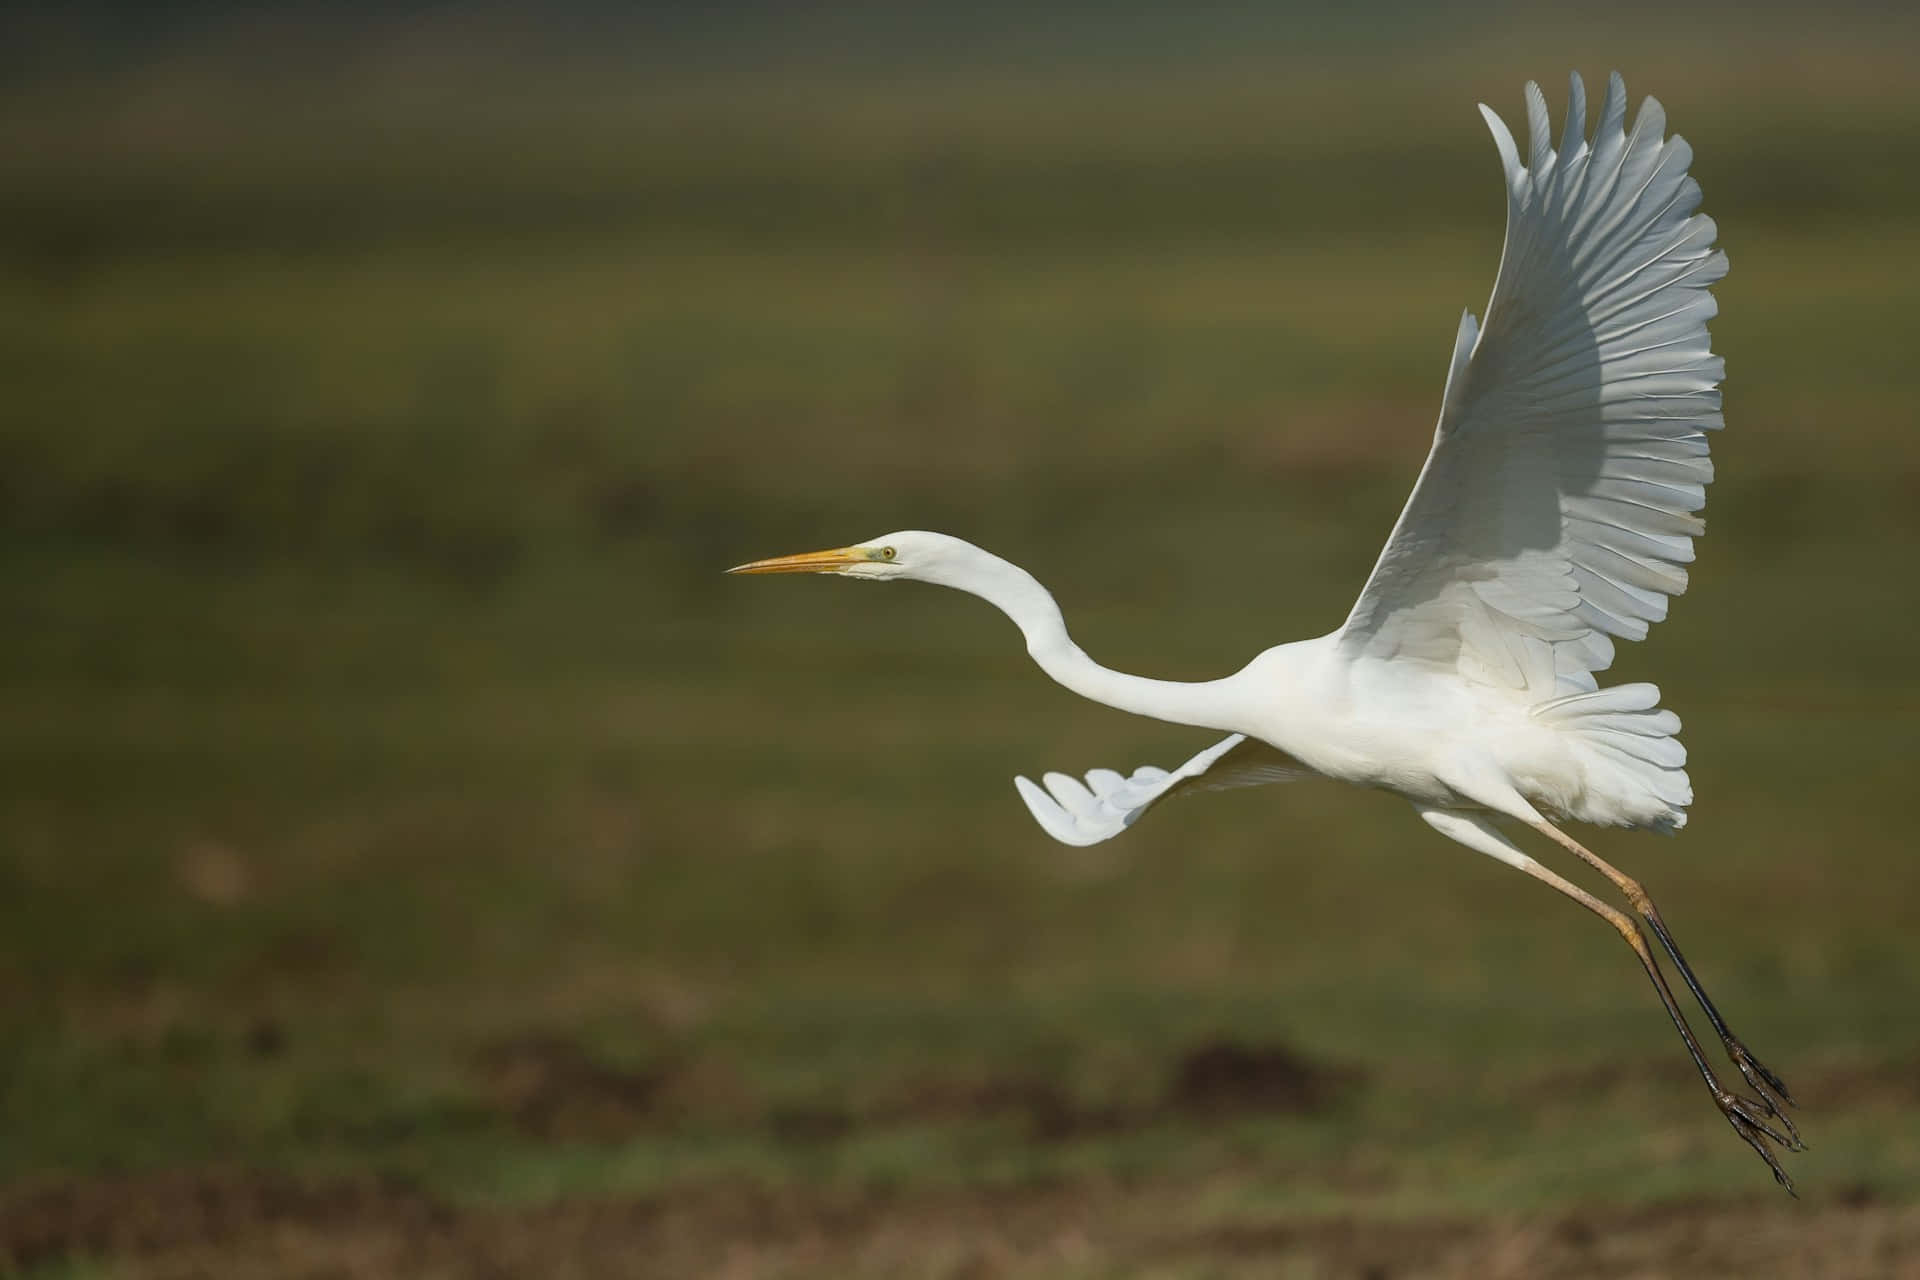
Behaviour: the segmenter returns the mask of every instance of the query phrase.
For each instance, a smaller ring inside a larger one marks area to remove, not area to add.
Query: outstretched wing
[[[1639,639],[1666,614],[1669,597],[1684,591],[1712,467],[1705,432],[1723,425],[1718,388],[1723,362],[1710,351],[1707,323],[1717,308],[1707,288],[1727,271],[1711,219],[1695,213],[1700,187],[1687,173],[1692,150],[1679,136],[1664,140],[1665,112],[1649,97],[1626,133],[1624,83],[1611,76],[1591,145],[1585,139],[1585,92],[1577,74],[1559,152],[1550,148],[1547,106],[1536,84],[1526,86],[1531,155],[1525,167],[1503,122],[1482,105],[1503,163],[1509,196],[1505,248],[1483,326],[1461,319],[1432,450],[1415,488],[1338,640],[1351,657],[1424,663],[1537,700],[1591,690],[1614,656],[1613,637]]]
[[[1119,834],[1159,801],[1189,790],[1216,790],[1295,780],[1312,773],[1290,756],[1258,740],[1237,733],[1206,749],[1173,771],[1143,765],[1128,777],[1106,768],[1089,771],[1084,784],[1070,775],[1055,772],[1043,775],[1045,790],[1024,776],[1015,778],[1016,788],[1043,829],[1061,843],[1078,846],[1096,844]]]

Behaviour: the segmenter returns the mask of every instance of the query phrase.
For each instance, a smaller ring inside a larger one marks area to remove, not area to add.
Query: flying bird
[[[1721,428],[1722,360],[1710,351],[1711,288],[1727,271],[1681,136],[1665,137],[1665,111],[1649,96],[1627,129],[1624,81],[1611,76],[1589,141],[1584,85],[1576,73],[1557,151],[1540,88],[1526,85],[1527,161],[1501,118],[1482,104],[1504,172],[1508,213],[1502,259],[1483,321],[1463,312],[1454,340],[1431,450],[1404,509],[1347,619],[1332,633],[1267,649],[1225,679],[1180,683],[1125,674],[1095,663],[1071,638],[1053,596],[1021,567],[948,534],[909,530],[834,549],[743,564],[733,574],[824,573],[874,581],[919,580],[966,591],[996,606],[1021,629],[1031,658],[1054,680],[1086,698],[1144,716],[1230,734],[1177,768],[1016,779],[1017,790],[1046,833],[1073,846],[1111,839],[1163,800],[1183,792],[1319,776],[1397,792],[1439,833],[1546,883],[1607,921],[1636,953],[1720,1111],[1790,1193],[1794,1188],[1774,1149],[1803,1150],[1786,1086],[1734,1035],[1690,968],[1647,890],[1560,829],[1566,821],[1670,832],[1684,826],[1692,796],[1678,719],[1649,682],[1599,687],[1619,640],[1641,640],[1685,589],[1712,467],[1707,432]],[[1657,944],[1691,992],[1753,1096],[1731,1090],[1710,1065],[1655,957]],[[1579,888],[1520,849],[1509,833],[1530,829],[1606,877],[1633,914]]]

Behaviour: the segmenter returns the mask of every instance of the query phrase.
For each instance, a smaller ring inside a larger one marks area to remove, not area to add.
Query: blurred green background
[[[1630,8],[1554,23],[1519,5],[1445,19],[1421,7],[836,5],[813,7],[92,6],[0,22],[0,574],[0,1272],[37,1275],[1249,1275],[1896,1274],[1920,1255],[1920,882],[1905,800],[1917,751],[1920,219],[1920,23],[1846,8]],[[1003,619],[953,592],[721,576],[736,562],[922,526],[969,537],[1034,569],[1096,657],[1144,674],[1203,679],[1342,618],[1424,456],[1456,316],[1491,288],[1504,206],[1477,100],[1516,119],[1528,77],[1563,111],[1568,69],[1663,100],[1732,259],[1713,336],[1729,367],[1719,469],[1692,591],[1613,676],[1657,679],[1686,722],[1698,800],[1679,839],[1602,832],[1595,847],[1648,883],[1728,1018],[1804,1103],[1796,1205],[1716,1116],[1629,954],[1573,904],[1433,836],[1392,798],[1310,784],[1183,801],[1093,851],[1053,845],[1018,804],[1012,773],[1177,762],[1208,739],[1076,701],[1032,669]]]

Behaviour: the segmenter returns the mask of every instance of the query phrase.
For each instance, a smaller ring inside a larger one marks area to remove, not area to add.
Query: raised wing
[[[1510,201],[1504,252],[1483,327],[1462,316],[1431,455],[1339,639],[1350,656],[1428,664],[1538,700],[1592,690],[1614,656],[1613,637],[1640,639],[1684,589],[1712,468],[1705,432],[1723,425],[1718,388],[1723,362],[1710,351],[1707,323],[1717,308],[1707,288],[1727,271],[1711,219],[1695,213],[1700,187],[1686,172],[1692,150],[1679,136],[1663,140],[1665,112],[1649,97],[1626,133],[1624,83],[1611,76],[1591,146],[1585,139],[1585,89],[1576,74],[1560,151],[1550,149],[1547,107],[1536,84],[1526,88],[1531,153],[1525,167],[1503,122],[1482,105],[1503,163]]]
[[[1128,777],[1106,768],[1089,771],[1084,784],[1067,773],[1044,774],[1045,791],[1023,775],[1015,779],[1016,788],[1043,829],[1061,843],[1077,846],[1091,845],[1117,836],[1159,801],[1189,790],[1216,790],[1295,780],[1312,773],[1290,756],[1258,740],[1237,733],[1206,749],[1173,771],[1143,765]]]

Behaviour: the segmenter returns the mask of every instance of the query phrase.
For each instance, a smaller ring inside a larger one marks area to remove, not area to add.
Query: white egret
[[[1793,1186],[1769,1143],[1802,1150],[1785,1086],[1734,1037],[1687,964],[1648,893],[1548,819],[1671,831],[1683,825],[1692,796],[1677,719],[1651,683],[1598,687],[1619,638],[1640,640],[1685,588],[1711,467],[1706,431],[1721,428],[1721,359],[1709,351],[1710,288],[1727,270],[1680,137],[1665,138],[1664,110],[1648,97],[1627,131],[1623,80],[1611,76],[1591,142],[1586,135],[1584,86],[1576,74],[1560,148],[1552,148],[1546,104],[1536,84],[1527,84],[1528,161],[1498,116],[1483,105],[1507,182],[1505,249],[1483,323],[1465,312],[1456,333],[1431,454],[1352,612],[1332,634],[1270,648],[1225,679],[1187,683],[1142,678],[1101,667],[1073,642],[1050,592],[1020,567],[949,535],[909,530],[836,549],[739,565],[732,573],[827,573],[872,580],[914,579],[965,590],[998,607],[1022,630],[1031,658],[1068,690],[1128,712],[1232,734],[1176,769],[1044,775],[1045,790],[1022,777],[1016,787],[1045,831],[1066,844],[1089,844],[1115,836],[1159,801],[1184,790],[1322,776],[1398,792],[1440,833],[1545,882],[1608,921],[1635,951],[1722,1113],[1790,1192]],[[1523,853],[1499,823],[1530,827],[1610,879],[1676,967],[1755,1096],[1723,1087],[1690,1029],[1639,923]]]

